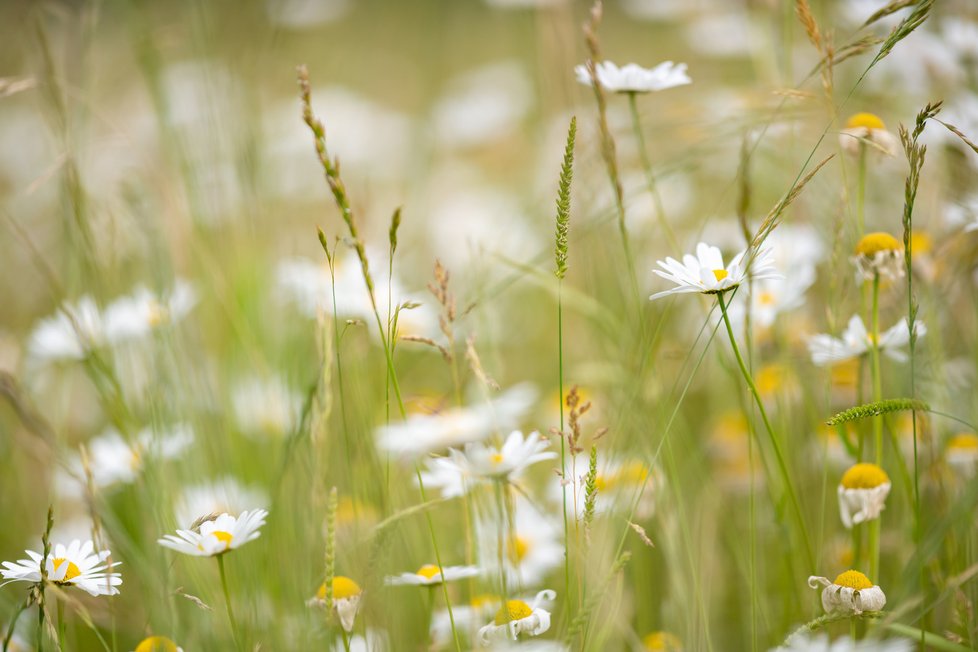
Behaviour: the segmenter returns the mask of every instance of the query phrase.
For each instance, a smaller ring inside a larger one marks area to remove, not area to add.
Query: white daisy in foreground
[[[136,647],[133,652],[183,652],[182,648],[176,645],[175,641],[163,636],[150,636],[141,641]]]
[[[858,113],[853,115],[848,119],[844,129],[840,132],[839,141],[840,145],[844,151],[851,155],[859,155],[863,146],[892,157],[896,154],[898,142],[895,136],[887,130],[884,123],[877,115],[870,113]]]
[[[111,554],[109,550],[94,552],[94,543],[90,541],[73,540],[68,546],[59,543],[53,546],[48,556],[43,562],[48,581],[60,586],[76,586],[93,596],[104,595],[115,595],[120,592],[116,587],[122,584],[121,574],[113,572],[105,572],[109,565],[105,563]],[[26,549],[29,560],[19,560],[15,563],[4,560],[0,574],[7,582],[21,581],[38,583],[42,580],[41,567],[43,555]]]
[[[603,61],[596,64],[595,71],[598,82],[607,91],[619,93],[640,93],[655,92],[679,86],[690,84],[691,80],[686,71],[687,67],[685,63],[677,64],[671,61],[665,61],[650,69],[644,68],[632,62],[621,67],[610,61]],[[577,79],[580,83],[590,86],[592,82],[592,77],[586,65],[579,65],[574,68]]]
[[[816,589],[820,585],[824,587],[821,597],[823,607],[828,614],[858,615],[864,612],[874,612],[882,610],[886,602],[885,596],[880,587],[876,586],[862,573],[854,570],[849,570],[838,575],[834,582],[830,582],[826,577],[810,576],[807,582],[811,588]]]
[[[872,639],[854,640],[846,636],[839,638],[832,642],[824,632],[814,636],[806,632],[793,635],[787,640],[784,646],[774,648],[769,652],[911,652],[914,648],[913,642],[907,639],[890,639],[882,641]]]
[[[877,275],[882,278],[897,279],[904,275],[904,248],[902,243],[889,233],[881,232],[875,232],[864,235],[858,242],[852,260],[857,269],[857,280],[872,282]]]
[[[447,582],[473,577],[480,573],[480,569],[475,566],[450,566],[442,568],[433,564],[425,564],[414,573],[403,573],[397,576],[390,576],[385,579],[386,583],[390,585],[401,585],[432,586]]]
[[[530,604],[520,599],[507,600],[496,615],[493,621],[480,629],[478,633],[479,640],[483,646],[489,646],[493,640],[504,639],[517,640],[520,634],[536,636],[546,632],[550,627],[550,613],[539,606],[545,600],[553,600],[557,596],[555,591],[547,589],[538,593]]]
[[[692,293],[718,294],[732,289],[738,286],[746,279],[749,272],[754,280],[782,278],[774,268],[770,249],[764,249],[757,252],[753,259],[744,260],[746,249],[735,255],[728,265],[724,266],[722,255],[719,248],[700,242],[696,249],[696,256],[685,254],[682,263],[670,257],[663,261],[656,261],[663,271],[653,270],[657,275],[676,284],[677,287],[651,295],[650,301],[673,294]]]
[[[878,518],[885,507],[885,501],[891,489],[891,484],[888,476],[883,469],[873,463],[858,463],[849,468],[843,476],[837,491],[841,518],[846,528],[851,529],[853,525]]]
[[[197,556],[212,556],[221,555],[260,537],[260,528],[265,522],[265,518],[268,514],[267,510],[257,509],[243,512],[237,517],[224,513],[211,520],[203,521],[197,530],[177,530],[177,536],[167,535],[157,541],[160,545],[188,555]]]
[[[361,587],[351,578],[344,576],[334,576],[332,583],[332,606],[344,630],[348,632],[352,631],[363,593]],[[310,606],[326,607],[326,586],[324,582],[319,588],[315,596],[306,603]]]
[[[854,315],[849,321],[840,339],[827,334],[818,334],[809,338],[807,344],[814,364],[821,366],[830,365],[859,357],[871,351],[873,341],[862,320],[858,315]],[[904,362],[908,359],[906,354],[902,349],[908,346],[910,338],[908,322],[904,319],[882,333],[879,338],[879,350],[894,361]],[[924,336],[927,332],[925,324],[918,320],[914,323],[918,338]]]
[[[446,468],[453,466],[465,477],[488,480],[511,481],[519,477],[523,470],[535,463],[557,457],[557,453],[549,450],[549,442],[536,431],[525,437],[521,431],[513,431],[500,448],[479,443],[465,445],[464,452],[454,449],[449,449],[449,457],[446,461]]]

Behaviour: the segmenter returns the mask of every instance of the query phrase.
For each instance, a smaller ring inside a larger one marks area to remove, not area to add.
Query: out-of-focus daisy
[[[654,513],[657,493],[661,484],[661,476],[656,470],[649,467],[643,460],[635,458],[609,458],[599,464],[595,481],[597,496],[595,503],[595,513],[605,514],[620,510],[631,510],[634,502],[642,491],[641,498],[635,508],[634,517],[638,519],[650,518]],[[583,517],[584,507],[585,488],[582,483],[577,486],[578,491],[576,499],[568,493],[569,507],[576,508],[578,517]],[[561,495],[559,491],[554,495],[557,499]],[[559,489],[560,485],[553,485]]]
[[[232,403],[237,423],[245,433],[267,436],[280,437],[291,432],[298,422],[302,407],[302,398],[279,378],[264,379],[253,377],[239,383],[233,388]]]
[[[671,294],[692,293],[718,294],[732,289],[738,286],[746,279],[749,272],[754,280],[782,278],[774,268],[770,250],[764,249],[758,252],[751,262],[743,260],[747,250],[738,253],[725,267],[720,249],[701,242],[696,247],[696,256],[684,255],[682,263],[670,257],[663,261],[656,261],[663,271],[653,270],[657,275],[676,284],[677,287],[651,295],[649,299],[654,300]]]
[[[160,545],[188,555],[197,556],[214,556],[226,553],[258,538],[261,534],[259,530],[268,514],[267,510],[257,509],[243,512],[236,517],[226,513],[221,514],[214,519],[202,522],[197,530],[177,530],[177,535],[166,535],[157,541]]]
[[[159,295],[142,286],[136,288],[131,295],[119,298],[106,307],[103,318],[106,339],[112,344],[143,337],[159,326],[177,322],[189,313],[198,300],[197,293],[187,281],[177,280],[172,290],[163,295]]]
[[[840,339],[826,334],[818,334],[809,338],[807,344],[814,364],[821,366],[838,363],[861,356],[869,352],[872,347],[872,339],[859,315],[853,315]],[[879,338],[879,350],[897,362],[906,362],[907,356],[902,349],[909,344],[909,328],[906,320],[902,320],[882,333]],[[915,325],[918,337],[924,336],[928,330],[922,321],[916,320]]]
[[[883,232],[875,232],[864,235],[858,242],[852,260],[857,270],[857,279],[864,281],[872,281],[878,274],[881,278],[898,279],[904,275],[904,249],[903,244],[890,234]]]
[[[848,154],[858,155],[862,146],[894,157],[897,150],[898,142],[895,136],[887,130],[885,124],[877,115],[870,113],[858,113],[851,116],[847,121],[845,127],[840,133],[839,138],[840,145]]]
[[[142,471],[147,460],[164,460],[176,458],[193,443],[194,437],[192,430],[188,426],[180,424],[163,431],[155,432],[150,428],[144,429],[137,434],[132,442],[127,442],[117,430],[111,428],[98,437],[88,442],[87,446],[88,464],[96,487],[105,487],[117,483],[132,483]],[[85,479],[85,471],[81,458],[76,458],[69,463],[73,476],[62,483],[64,491],[69,493],[77,492],[77,480]]]
[[[366,635],[356,634],[349,635],[347,643],[344,643],[343,637],[337,637],[331,648],[332,652],[384,652],[390,649],[390,644],[387,634],[382,630],[371,628],[367,628]]]
[[[29,550],[25,551],[30,559],[15,562],[4,561],[0,573],[4,579],[10,582],[19,581],[38,583],[42,580],[41,568],[43,563],[48,581],[60,586],[76,586],[93,596],[118,594],[122,579],[119,573],[106,571],[109,567],[106,561],[110,556],[110,550],[94,551],[94,543],[90,541],[73,540],[68,546],[59,543],[54,545],[46,559],[42,554]],[[113,563],[113,567],[119,564]]]
[[[749,426],[746,416],[740,410],[732,410],[721,414],[714,422],[710,432],[709,443],[709,450],[713,463],[714,470],[713,475],[718,485],[726,492],[741,493],[748,491],[753,483],[755,487],[763,485],[764,475],[756,459],[752,466],[750,454]]]
[[[563,534],[561,526],[547,514],[540,510],[526,498],[518,497],[515,501],[512,515],[507,515],[505,524],[500,523],[498,514],[483,514],[476,522],[476,537],[480,567],[485,568],[487,577],[498,577],[500,558],[499,549],[500,541],[499,532],[502,524],[505,535],[501,543],[504,547],[502,560],[508,581],[517,586],[530,586],[539,585],[551,570],[562,564],[564,555]],[[561,495],[557,493],[555,497],[559,500]]]
[[[467,72],[463,75],[450,81],[448,93],[437,100],[433,110],[432,129],[438,141],[449,146],[465,147],[501,141],[516,131],[532,106],[532,85],[525,69],[518,62],[510,61],[497,63]]]
[[[177,646],[174,641],[164,636],[151,636],[144,639],[138,644],[133,652],[183,652],[182,648]]]
[[[403,573],[397,576],[390,576],[386,578],[387,585],[396,585],[433,586],[446,582],[477,576],[481,572],[477,566],[450,566],[441,568],[433,564],[425,564],[414,573]]]
[[[265,492],[259,488],[243,485],[231,476],[227,476],[208,483],[186,487],[177,499],[174,511],[177,524],[188,526],[198,519],[211,514],[230,513],[237,513],[252,505],[269,505],[269,498]]]
[[[456,631],[466,633],[470,639],[474,639],[479,629],[488,618],[492,618],[502,603],[498,596],[490,594],[477,594],[471,598],[467,604],[453,603],[452,608],[452,617],[450,617],[447,609],[441,609],[433,614],[430,629],[431,643],[437,649],[451,645],[453,640],[452,625],[453,618]]]
[[[447,463],[456,467],[464,476],[479,480],[513,481],[528,467],[538,462],[556,458],[558,453],[549,450],[549,442],[537,432],[533,432],[526,436],[520,431],[512,431],[501,447],[478,443],[466,444],[464,452],[450,448]]]
[[[972,477],[978,467],[978,435],[972,432],[962,432],[953,436],[948,440],[945,452],[945,458],[947,462],[957,473],[966,478]]]
[[[826,613],[859,615],[863,612],[873,612],[882,610],[886,602],[885,596],[881,588],[874,585],[861,571],[849,570],[839,574],[833,583],[824,577],[816,576],[809,577],[808,583],[811,588],[816,589],[820,586],[825,587],[821,596],[822,603]]]
[[[679,638],[670,632],[662,631],[655,631],[643,637],[642,641],[644,649],[651,652],[683,652],[682,644]]]
[[[873,463],[859,463],[852,466],[844,473],[837,491],[841,518],[845,527],[851,529],[853,525],[878,518],[885,505],[885,501],[891,488],[889,477],[883,469]]]
[[[876,640],[872,639],[854,640],[846,636],[841,637],[832,642],[826,633],[814,635],[806,632],[793,635],[787,640],[785,645],[774,648],[769,652],[911,652],[914,648],[914,643],[907,639],[898,639]]]
[[[510,388],[488,403],[483,403],[460,408],[452,408],[436,414],[412,414],[403,422],[380,427],[377,431],[378,445],[385,450],[401,455],[421,454],[484,439],[495,432],[505,431],[519,426],[521,420],[534,403],[538,392],[529,383],[521,383]]]
[[[93,298],[87,295],[82,297],[74,304],[67,303],[61,306],[57,314],[41,321],[31,334],[27,346],[28,354],[32,359],[41,361],[78,360],[85,358],[89,351],[103,343],[104,339],[101,313]]]
[[[759,393],[764,401],[773,405],[776,401],[781,400],[789,401],[798,399],[801,394],[801,388],[791,367],[785,364],[776,362],[763,365],[756,373],[755,380]]]
[[[344,576],[334,576],[332,583],[332,594],[333,608],[339,619],[344,630],[348,632],[352,631],[363,593],[361,587],[351,578]],[[326,586],[324,582],[318,589],[316,594],[307,604],[326,607]]]
[[[805,304],[805,294],[815,281],[816,276],[815,267],[794,265],[789,273],[782,279],[769,279],[758,281],[750,286],[751,319],[758,328],[770,328],[778,315],[797,309]],[[735,323],[744,310],[731,310],[730,318]]]
[[[683,63],[677,64],[671,61],[665,61],[650,69],[644,68],[634,63],[630,63],[620,67],[610,61],[603,61],[596,64],[595,72],[598,81],[603,88],[611,92],[622,93],[643,93],[654,92],[689,84],[691,80],[686,72],[687,66]],[[580,83],[590,86],[592,82],[591,75],[586,65],[579,65],[574,68],[577,79]]]
[[[546,632],[550,627],[550,613],[539,606],[543,600],[554,600],[557,594],[552,590],[547,589],[538,593],[530,604],[520,599],[507,600],[497,613],[493,621],[479,630],[478,637],[483,646],[489,646],[493,640],[503,639],[517,640],[520,634],[536,636]]]

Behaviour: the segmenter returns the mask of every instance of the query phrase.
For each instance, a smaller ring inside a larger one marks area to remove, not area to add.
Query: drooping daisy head
[[[883,469],[873,463],[858,463],[849,468],[844,474],[838,488],[840,516],[846,528],[851,529],[853,525],[878,518],[885,506],[885,502],[891,487],[889,477]]]
[[[851,155],[858,155],[863,147],[876,151],[889,156],[895,156],[897,149],[897,141],[894,135],[886,129],[884,122],[875,114],[862,112],[849,116],[844,129],[840,132],[839,141],[844,151]]]
[[[183,652],[182,648],[177,646],[175,642],[168,638],[163,636],[150,636],[141,641],[136,647],[134,652]]]
[[[477,566],[450,566],[442,568],[433,564],[424,564],[414,573],[403,573],[397,576],[388,576],[385,581],[390,585],[399,585],[432,586],[447,582],[473,577],[481,573]]]
[[[197,529],[177,530],[177,535],[164,535],[164,538],[157,540],[159,544],[185,554],[196,556],[214,556],[224,554],[258,538],[268,512],[263,509],[242,512],[238,517],[223,513],[212,519],[204,520]]]
[[[904,275],[903,244],[890,234],[883,232],[873,232],[865,235],[857,243],[854,255],[852,259],[857,269],[857,278],[863,281],[871,281],[877,276],[882,278],[897,279]]]
[[[332,607],[345,631],[350,632],[353,628],[355,619],[358,612],[363,592],[358,583],[346,576],[333,576],[332,585]],[[307,604],[326,607],[326,584],[322,583],[316,594]]]
[[[493,621],[481,628],[478,633],[479,640],[483,646],[490,646],[492,641],[502,639],[517,640],[520,634],[536,636],[546,632],[550,627],[550,612],[540,607],[542,601],[555,599],[556,593],[552,590],[547,589],[538,593],[530,604],[520,599],[507,600],[498,611]]]
[[[834,582],[830,582],[827,578],[818,576],[809,576],[808,583],[811,588],[816,589],[820,586],[825,587],[821,596],[823,607],[827,614],[858,615],[864,612],[873,612],[882,610],[886,602],[885,596],[880,587],[876,586],[861,572],[853,570],[849,570],[838,575]]]
[[[598,82],[606,91],[618,93],[645,93],[659,91],[692,83],[686,71],[687,67],[684,63],[677,64],[671,61],[665,61],[650,69],[644,68],[634,63],[630,63],[620,67],[610,61],[603,61],[596,64],[595,71]],[[575,67],[575,76],[580,83],[590,86],[592,82],[591,74],[586,65],[579,65]]]
[[[94,543],[90,541],[73,540],[68,546],[59,543],[54,545],[47,558],[40,554],[29,550],[25,551],[30,559],[13,562],[4,561],[0,573],[5,580],[38,583],[42,580],[42,563],[49,581],[59,586],[76,586],[93,596],[118,594],[122,579],[119,573],[106,571],[110,566],[105,562],[110,556],[110,550],[94,551]]]
[[[642,640],[644,649],[653,652],[683,652],[682,644],[679,638],[670,632],[664,631],[656,631],[646,635]]]
[[[774,269],[770,249],[765,249],[755,252],[753,258],[747,255],[747,250],[740,252],[725,267],[722,254],[719,248],[700,242],[697,246],[695,256],[686,253],[681,262],[669,257],[664,261],[656,261],[663,270],[652,270],[659,276],[676,284],[677,287],[651,295],[650,301],[673,294],[688,293],[720,294],[738,287],[747,278],[748,272],[754,280],[781,278],[780,274]]]

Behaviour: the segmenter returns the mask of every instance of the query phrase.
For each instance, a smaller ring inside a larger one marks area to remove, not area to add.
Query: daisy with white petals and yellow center
[[[847,122],[839,137],[840,146],[850,155],[859,155],[863,148],[869,148],[890,156],[895,156],[897,148],[897,141],[894,135],[886,129],[884,122],[875,114],[862,112],[852,115]]]
[[[94,552],[94,543],[90,541],[73,540],[68,546],[59,543],[53,546],[48,556],[44,558],[42,554],[29,550],[25,551],[30,559],[15,562],[3,561],[0,575],[9,582],[22,581],[36,584],[42,582],[42,559],[47,581],[59,586],[76,586],[93,596],[104,595],[115,595],[119,593],[117,586],[122,584],[121,574],[113,572],[105,572],[111,565],[105,563],[111,554],[109,550]],[[115,567],[119,564],[114,562],[111,566]]]
[[[496,614],[494,620],[480,629],[478,635],[479,639],[483,646],[490,646],[492,641],[502,639],[517,640],[521,634],[536,636],[546,632],[550,627],[550,612],[538,606],[544,601],[556,599],[556,592],[548,589],[538,593],[530,604],[522,600],[517,599],[507,600]]]
[[[875,232],[864,235],[858,242],[852,259],[857,269],[857,280],[864,281],[872,281],[878,276],[882,278],[897,279],[904,275],[904,248],[902,243],[889,233],[881,232]]]
[[[972,432],[963,432],[955,435],[948,441],[945,453],[945,458],[947,462],[955,472],[966,478],[974,476],[978,463],[978,435]]]
[[[633,62],[620,67],[610,61],[601,61],[595,67],[595,75],[601,87],[610,92],[623,93],[642,93],[655,92],[692,83],[686,71],[687,67],[685,63],[677,64],[671,61],[665,61],[650,69],[646,69]],[[575,76],[580,83],[590,86],[592,82],[591,72],[586,65],[579,65],[575,67]]]
[[[862,320],[858,315],[854,315],[849,321],[846,328],[839,338],[826,334],[818,334],[808,338],[807,344],[813,363],[819,366],[831,365],[859,357],[868,353],[873,347],[873,338],[867,330]],[[907,321],[904,319],[882,333],[877,340],[880,352],[896,362],[906,362],[909,356],[902,350],[909,344],[910,333]],[[917,337],[923,337],[927,332],[926,325],[917,319],[914,324]]]
[[[348,632],[352,631],[355,619],[358,612],[363,592],[360,586],[351,578],[344,576],[334,576],[332,583],[332,608],[336,614],[344,630]],[[306,603],[312,606],[326,607],[326,584],[322,583],[315,596]]]
[[[513,431],[507,438],[501,447],[476,443],[465,445],[464,452],[452,448],[442,466],[446,469],[455,469],[461,476],[475,480],[492,480],[509,482],[517,478],[528,467],[538,462],[557,457],[557,453],[549,450],[549,442],[537,432],[533,432],[526,436],[520,431]]]
[[[645,636],[642,640],[643,648],[650,652],[683,652],[682,644],[679,638],[673,634],[665,631],[656,631]]]
[[[851,529],[853,525],[878,518],[885,505],[885,501],[891,488],[890,480],[884,470],[873,463],[858,463],[848,469],[843,476],[838,489],[840,515],[845,527]]]
[[[183,649],[175,644],[175,642],[168,638],[163,636],[151,636],[146,638],[137,645],[134,652],[183,652]]]
[[[185,530],[177,530],[177,536],[167,535],[158,540],[159,544],[185,554],[195,556],[212,556],[221,555],[258,538],[261,534],[259,530],[268,514],[267,510],[258,509],[243,512],[237,517],[224,513],[211,520],[203,521],[197,529]]]
[[[874,612],[882,610],[886,602],[885,596],[880,587],[876,586],[862,573],[854,570],[849,570],[838,575],[834,582],[830,582],[827,578],[818,576],[809,576],[808,583],[811,588],[825,587],[821,596],[823,607],[827,614],[858,615],[864,612]]]
[[[480,573],[479,567],[471,566],[452,566],[441,568],[433,564],[425,564],[413,573],[403,573],[397,576],[390,576],[386,578],[386,583],[390,585],[411,585],[432,586],[451,581],[473,577]]]
[[[770,249],[758,250],[753,257],[745,259],[748,250],[741,251],[725,267],[720,249],[701,242],[696,247],[696,256],[685,254],[682,263],[668,256],[665,261],[656,261],[663,270],[652,270],[659,276],[676,284],[677,287],[651,295],[650,301],[672,294],[689,293],[720,294],[739,286],[747,277],[749,272],[753,280],[782,278],[773,266]]]

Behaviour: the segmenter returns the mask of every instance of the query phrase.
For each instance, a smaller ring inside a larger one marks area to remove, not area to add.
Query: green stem
[[[233,612],[230,594],[227,583],[224,562],[224,554],[220,554],[216,557],[218,565],[221,583],[226,605],[226,608],[232,632],[232,636],[234,641],[235,649],[241,650],[241,648],[237,622]]]
[[[505,528],[507,522],[505,501],[503,492],[504,490],[502,481],[497,481],[494,488],[499,512],[498,519],[497,541],[498,551],[498,561],[500,569],[500,579],[501,595],[504,606],[509,597],[506,576],[505,554],[506,548]]]
[[[562,303],[562,280],[558,279],[558,373],[561,455],[561,483],[563,524],[564,532],[564,546],[565,604],[570,605],[570,590],[571,586],[570,575],[570,555],[569,528],[567,504],[566,449],[566,442],[564,434],[564,405],[563,372]]]
[[[7,652],[14,633],[16,624],[22,612],[32,604],[32,600],[29,596],[26,601],[16,610],[12,617],[3,642],[2,652]]]
[[[66,626],[63,601],[58,597],[57,602],[58,628],[58,637],[59,649],[63,652],[66,650]]]
[[[658,220],[673,250],[680,250],[678,242],[667,220],[663,203],[655,179],[652,166],[641,127],[635,92],[628,92],[628,98],[632,121],[641,161],[647,178],[649,189],[653,199]]]
[[[882,389],[880,367],[879,329],[879,295],[880,275],[877,271],[874,275],[872,290],[871,339],[872,345],[871,352],[872,362],[873,398],[874,402],[882,401]],[[870,576],[875,583],[879,581],[879,551],[881,520],[881,516],[869,522],[869,537],[868,542],[870,559],[869,566]],[[875,453],[875,461],[877,466],[882,466],[883,450],[883,419],[881,414],[873,418],[873,422]]]
[[[859,142],[858,167],[857,188],[857,211],[858,237],[862,237],[865,232],[865,202],[866,180],[867,156],[867,146],[861,139]]]
[[[345,652],[351,652],[351,649],[349,637],[345,629],[341,625],[340,630],[341,634]]]
[[[717,296],[723,319],[733,351],[742,375],[747,383],[772,445],[781,476],[792,507],[792,511],[803,539],[808,564],[811,569],[816,567],[815,560],[799,500],[792,484],[786,461],[778,438],[772,426],[753,378],[746,365],[736,341],[728,315],[723,293],[719,293]]]

